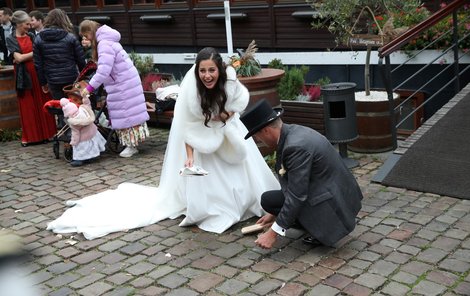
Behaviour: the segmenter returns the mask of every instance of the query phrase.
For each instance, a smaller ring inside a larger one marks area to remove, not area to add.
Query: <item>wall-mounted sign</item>
[[[365,46],[380,47],[384,45],[384,36],[368,34],[353,34],[349,39],[348,44],[354,46]]]

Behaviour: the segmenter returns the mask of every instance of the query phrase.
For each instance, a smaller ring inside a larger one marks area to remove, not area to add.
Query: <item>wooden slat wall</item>
[[[232,20],[232,27],[233,45],[237,48],[245,48],[254,39],[259,47],[270,47],[270,21],[267,9],[263,8],[245,8],[247,9],[234,10],[233,13],[244,13],[248,15],[247,19],[237,20]],[[223,13],[223,11],[195,11],[196,34],[197,46],[209,46],[222,47],[226,46],[226,32],[224,20],[210,20],[206,18],[209,13]]]
[[[330,48],[335,46],[334,40],[331,34],[326,29],[320,30],[315,30],[311,28],[311,23],[312,19],[299,19],[292,16],[293,12],[301,10],[305,11],[306,9],[290,8],[279,8],[275,9],[275,18],[276,42],[274,46],[277,48],[297,48],[320,49]]]
[[[108,24],[120,32],[122,37],[121,44],[126,45],[159,47],[157,46],[188,48],[202,47],[207,46],[222,47],[226,46],[225,20],[211,20],[206,17],[209,13],[224,13],[222,2],[212,2],[190,1],[173,5],[165,4],[158,8],[154,5],[113,5],[102,7],[78,7],[78,0],[72,0],[73,6],[64,8],[72,19],[77,25],[86,16],[109,16],[113,19]],[[307,18],[300,19],[292,16],[294,11],[309,11],[313,9],[303,0],[288,1],[260,0],[240,0],[231,2],[231,13],[244,13],[248,15],[247,19],[232,19],[233,48],[245,48],[252,40],[256,40],[258,47],[264,50],[278,51],[289,50],[322,50],[335,47],[334,37],[325,29],[319,30],[313,30],[310,23],[313,19]],[[169,15],[173,17],[172,22],[145,22],[139,19],[143,15]],[[437,10],[439,0],[426,0],[427,7]],[[33,0],[27,0],[28,6],[32,6]]]
[[[121,44],[127,44],[131,42],[131,36],[128,25],[128,20],[127,12],[123,11],[111,12],[105,12],[97,14],[97,13],[84,12],[76,13],[76,17],[77,23],[75,24],[79,25],[82,20],[86,17],[91,16],[107,16],[111,18],[111,21],[107,24],[114,29],[120,32],[121,36]]]
[[[141,11],[139,12],[130,12],[130,20],[132,28],[133,40],[133,45],[144,45],[167,46],[191,46],[193,42],[191,23],[191,17],[188,11],[179,12],[171,11],[161,12],[157,14],[153,11],[145,12]],[[145,22],[139,18],[144,15],[171,15],[174,19],[169,22]]]

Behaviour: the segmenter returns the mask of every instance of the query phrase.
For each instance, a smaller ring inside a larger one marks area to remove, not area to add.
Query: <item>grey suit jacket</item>
[[[331,246],[354,229],[356,216],[361,208],[362,193],[354,177],[344,164],[339,154],[325,137],[312,129],[297,125],[283,124],[277,150],[277,159],[275,169],[281,185],[281,189],[285,197],[284,205],[276,219],[276,223],[287,229],[297,221],[314,237],[324,244]]]

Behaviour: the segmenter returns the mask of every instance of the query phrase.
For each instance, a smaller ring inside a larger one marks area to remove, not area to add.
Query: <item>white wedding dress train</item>
[[[193,66],[186,75],[181,85],[181,91],[176,103],[173,121],[163,164],[159,188],[129,183],[123,183],[113,190],[109,190],[74,201],[68,201],[69,208],[59,218],[47,224],[47,229],[57,233],[82,233],[89,240],[114,232],[146,226],[168,218],[172,219],[184,215],[180,226],[196,225],[206,231],[221,233],[236,223],[254,216],[260,216],[264,214],[260,204],[260,197],[263,192],[280,188],[279,184],[264,160],[253,140],[242,140],[247,131],[237,113],[224,125],[219,123],[211,123],[210,128],[204,127],[202,113],[198,106]],[[248,101],[248,92],[238,81],[232,72],[228,72],[227,93],[228,98],[226,110],[236,112],[243,111]],[[183,165],[186,157],[184,142],[193,145],[195,163],[209,172],[207,176],[180,176],[178,172]]]

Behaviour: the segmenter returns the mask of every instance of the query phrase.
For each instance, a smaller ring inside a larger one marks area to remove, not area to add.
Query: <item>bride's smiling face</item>
[[[215,86],[218,80],[219,76],[219,70],[217,66],[213,60],[209,59],[207,60],[202,60],[199,65],[199,77],[202,82],[205,86],[205,87],[209,89],[213,89]]]

